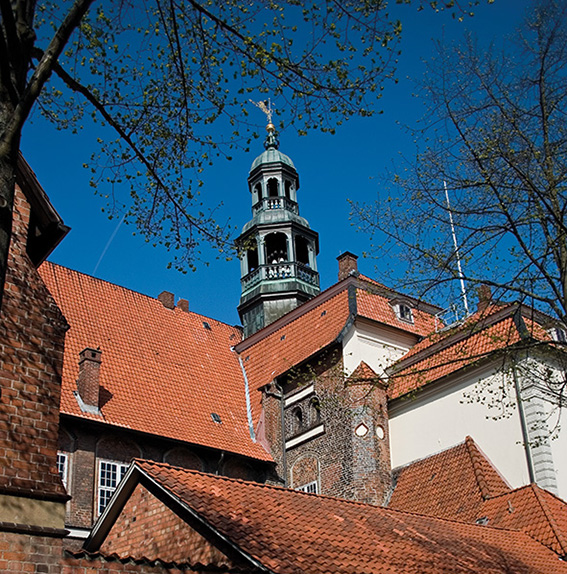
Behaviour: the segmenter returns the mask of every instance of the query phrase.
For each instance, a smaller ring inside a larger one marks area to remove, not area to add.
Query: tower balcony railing
[[[315,287],[319,287],[319,274],[308,266],[301,263],[287,262],[281,262],[273,264],[261,265],[244,276],[241,280],[242,291],[245,292],[254,287],[263,280],[271,281],[270,280],[276,281],[291,278],[296,278]]]
[[[253,215],[256,215],[259,211],[281,210],[287,210],[299,215],[298,205],[296,202],[284,197],[269,197],[262,199],[252,206]]]

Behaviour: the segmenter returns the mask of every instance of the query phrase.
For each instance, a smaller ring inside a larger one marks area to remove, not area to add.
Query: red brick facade
[[[56,469],[56,458],[61,376],[65,332],[67,327],[63,316],[37,273],[26,252],[27,233],[30,214],[30,207],[21,191],[16,188],[12,241],[0,325],[0,386],[2,390],[0,405],[0,491],[4,493],[18,493],[53,500],[65,499],[66,495]]]
[[[285,460],[288,487],[297,488],[316,481],[321,494],[376,504],[383,504],[390,493],[391,483],[386,390],[374,380],[358,380],[345,382],[342,360],[342,347],[338,345],[331,350],[312,359],[309,365],[280,378],[280,384],[284,392],[284,420],[286,449]],[[273,455],[278,464],[278,474],[283,477],[284,469],[281,416],[281,405],[276,386],[272,385],[264,394],[266,437],[271,445]]]
[[[116,554],[121,557],[144,558],[151,560],[159,558],[164,561],[181,563],[190,559],[193,564],[213,565],[217,567],[231,565],[231,561],[214,546],[194,530],[183,520],[143,486],[139,484],[131,495],[101,548],[101,554]],[[162,551],[166,546],[167,552]]]

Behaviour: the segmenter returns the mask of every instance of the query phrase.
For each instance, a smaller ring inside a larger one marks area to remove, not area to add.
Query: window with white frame
[[[397,304],[397,313],[399,319],[408,322],[413,323],[413,316],[411,307],[408,305],[403,303]]]
[[[68,474],[68,456],[66,453],[58,452],[57,455],[57,469],[60,475],[63,485],[67,490]]]
[[[553,340],[558,342],[565,343],[567,342],[567,334],[565,330],[559,327],[555,327],[550,330],[550,333]]]
[[[99,463],[98,490],[98,514],[102,513],[106,507],[109,501],[121,480],[124,476],[127,470],[129,465],[110,461],[100,460]]]
[[[318,494],[318,485],[317,481],[313,481],[297,487],[296,486],[295,490],[298,491],[316,494]]]

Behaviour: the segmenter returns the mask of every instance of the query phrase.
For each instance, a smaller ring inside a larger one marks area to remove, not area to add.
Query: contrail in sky
[[[124,214],[114,230],[108,241],[105,246],[92,273],[93,277],[95,275],[102,260],[108,250],[118,231],[125,218],[125,214]]]

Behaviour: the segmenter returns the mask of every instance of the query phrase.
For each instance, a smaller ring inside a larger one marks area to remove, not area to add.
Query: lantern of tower
[[[241,271],[241,296],[238,311],[243,324],[245,337],[252,334],[316,295],[320,292],[316,258],[319,250],[317,233],[311,229],[306,219],[300,216],[298,202],[299,177],[292,160],[286,155],[279,151],[277,135],[274,125],[270,122],[267,127],[267,135],[264,145],[266,150],[253,161],[249,174],[248,182],[252,200],[252,218],[243,228],[237,242],[240,253]]]

